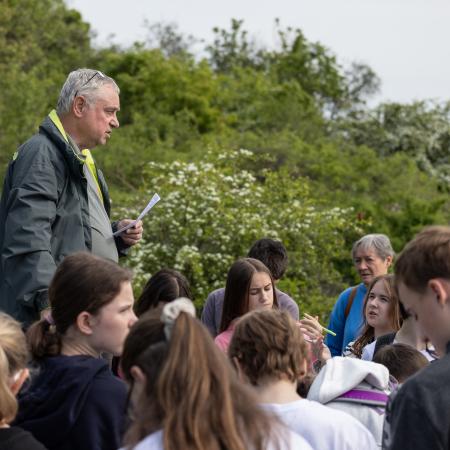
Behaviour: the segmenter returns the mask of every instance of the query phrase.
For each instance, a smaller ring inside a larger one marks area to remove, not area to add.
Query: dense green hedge
[[[292,258],[287,278],[281,284],[310,312],[326,313],[339,289],[355,280],[348,256],[352,240],[364,233],[374,231],[388,233],[398,251],[419,228],[432,223],[448,223],[450,212],[448,196],[450,159],[449,105],[423,101],[408,105],[383,104],[371,110],[364,102],[380,83],[370,67],[355,64],[345,69],[329,49],[307,40],[300,30],[278,26],[278,44],[274,50],[256,46],[250,39],[241,21],[233,21],[229,30],[216,29],[213,42],[206,46],[203,60],[190,52],[189,40],[171,26],[152,27],[153,39],[127,47],[93,48],[90,39],[90,27],[77,11],[68,9],[62,0],[5,0],[0,6],[0,167],[2,174],[17,146],[30,136],[55,103],[62,83],[70,70],[80,67],[95,67],[116,78],[121,88],[120,126],[107,146],[94,152],[108,179],[117,216],[131,205],[144,205],[149,193],[157,190],[163,199],[147,221],[145,243],[129,259],[138,272],[137,285],[162,265],[178,267],[191,278],[199,306],[209,289],[223,284],[225,271],[234,258],[245,254],[252,241],[264,235],[282,238]],[[252,152],[239,152],[240,147]]]

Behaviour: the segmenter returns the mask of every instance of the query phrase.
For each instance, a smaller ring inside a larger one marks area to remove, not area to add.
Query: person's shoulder
[[[338,302],[340,301],[344,301],[346,302],[349,298],[353,290],[354,291],[356,288],[358,291],[359,285],[355,285],[357,286],[351,286],[347,288],[340,293],[338,297]]]
[[[208,294],[207,301],[217,301],[223,299],[225,291],[225,288],[222,287],[214,290]]]
[[[277,298],[280,304],[293,304],[297,306],[297,304],[293,298],[289,295],[286,293],[278,289],[276,289],[276,292]]]
[[[47,450],[39,441],[37,441],[31,433],[19,427],[13,426],[14,427],[0,429],[0,449],[17,450],[21,450],[25,449],[30,450]]]
[[[274,435],[267,445],[267,450],[313,450],[311,446],[306,439],[283,425]]]
[[[125,382],[113,374],[109,367],[106,364],[102,369],[97,372],[93,379],[93,387],[97,394],[102,393],[106,396],[111,393],[114,393],[114,395],[121,395],[126,397],[127,392],[127,388]]]
[[[134,450],[164,450],[163,443],[163,434],[162,429],[158,431],[153,433],[149,435],[139,442],[134,448]],[[127,447],[124,447],[119,450],[127,450]]]
[[[361,358],[362,360],[371,361],[373,360],[374,352],[377,340],[374,341],[368,344],[363,348]]]
[[[299,307],[295,300],[293,299],[287,294],[277,289],[276,290],[276,294],[279,307],[281,309],[287,310],[293,316],[295,320],[298,320],[299,316]]]
[[[432,362],[426,367],[421,370],[408,379],[402,386],[398,393],[397,398],[404,399],[414,399],[420,402],[421,400],[432,399],[437,402],[450,401],[450,386],[447,382],[450,371],[450,355],[447,355],[442,358]]]
[[[343,411],[323,405],[315,401],[304,399],[302,407],[303,417],[307,415],[309,419],[310,423],[314,424],[314,428],[326,434],[336,436],[340,442],[349,444],[341,448],[376,448],[375,440],[370,432],[361,422],[351,415]]]

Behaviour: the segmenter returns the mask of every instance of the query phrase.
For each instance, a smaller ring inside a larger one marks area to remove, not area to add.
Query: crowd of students
[[[163,269],[151,276],[136,303],[133,296],[131,272],[114,263],[84,252],[66,257],[57,269],[49,288],[50,309],[24,333],[20,323],[0,312],[0,449],[55,450],[91,449],[96,450],[191,450],[390,449],[447,449],[450,445],[450,389],[446,383],[450,372],[450,306],[450,227],[430,227],[417,234],[396,259],[388,238],[383,235],[366,235],[353,246],[352,257],[362,282],[339,295],[328,326],[336,335],[324,340],[324,328],[314,316],[300,316],[296,301],[275,287],[287,268],[287,253],[280,242],[265,238],[256,242],[247,255],[231,265],[223,289],[212,292],[205,303],[200,321],[197,317],[188,280],[176,270]],[[386,274],[394,262],[394,275]]]

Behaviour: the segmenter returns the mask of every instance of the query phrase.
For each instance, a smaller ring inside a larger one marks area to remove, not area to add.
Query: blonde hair
[[[19,323],[6,314],[0,312],[0,421],[7,423],[12,422],[17,413],[18,405],[15,397],[10,388],[11,378],[20,370],[25,368],[28,360],[28,353],[25,336]]]

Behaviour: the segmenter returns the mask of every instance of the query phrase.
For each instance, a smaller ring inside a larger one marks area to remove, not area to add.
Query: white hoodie
[[[385,404],[390,393],[389,372],[387,368],[380,364],[353,358],[335,357],[327,361],[327,362],[315,379],[310,388],[308,395],[308,400],[314,400],[333,408],[341,410],[355,417],[372,432],[378,445],[381,446]],[[360,394],[362,398],[354,398]],[[346,393],[356,389],[350,394]]]

